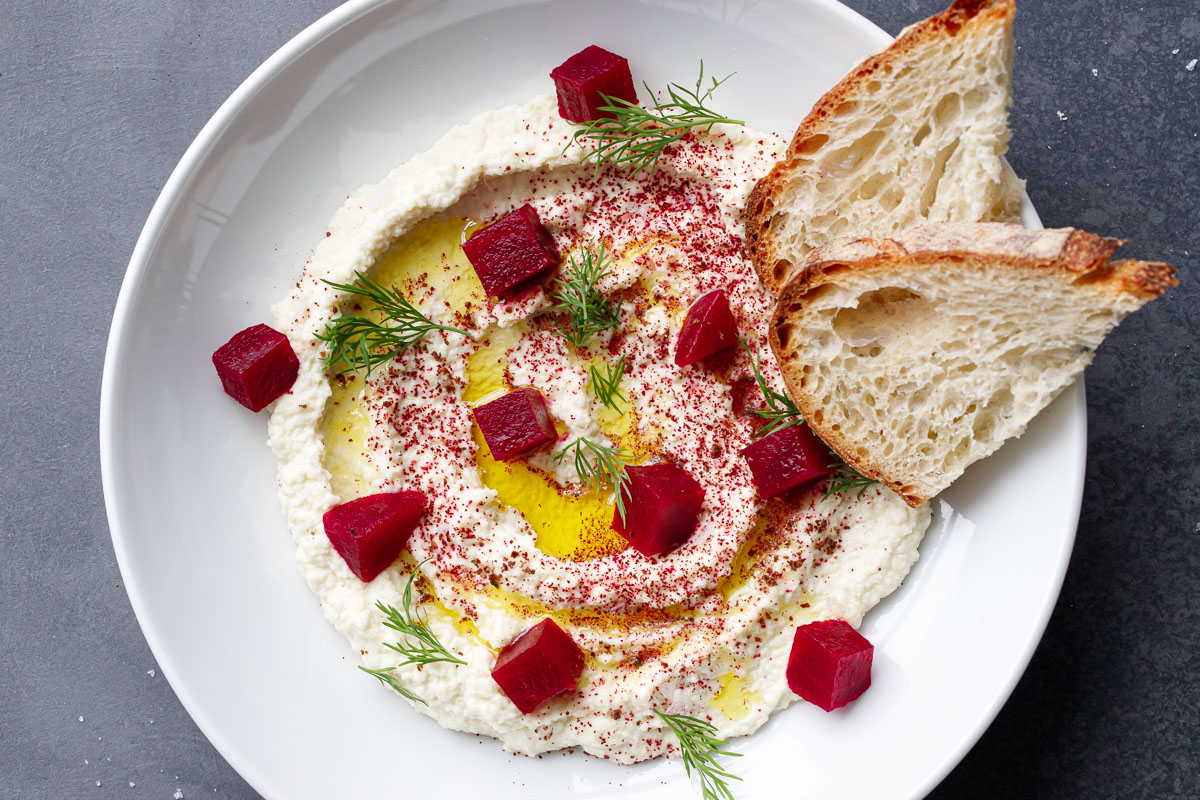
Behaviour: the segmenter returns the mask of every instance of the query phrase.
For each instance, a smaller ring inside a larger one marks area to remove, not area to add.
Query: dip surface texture
[[[797,625],[836,616],[857,627],[868,610],[899,585],[914,563],[930,514],[879,488],[824,496],[824,482],[769,501],[759,499],[741,452],[762,422],[748,410],[764,406],[748,354],[739,347],[684,368],[674,365],[676,338],[689,305],[709,291],[725,290],[743,340],[761,353],[763,373],[776,390],[782,388],[764,335],[773,300],[742,256],[741,210],[748,192],[785,149],[779,138],[730,125],[684,141],[649,174],[635,176],[586,163],[551,95],[483,115],[448,132],[434,147],[353,194],[332,219],[300,281],[273,311],[302,363],[296,385],[273,407],[269,442],[279,458],[279,491],[302,573],[320,599],[325,613],[370,668],[395,667],[401,658],[384,644],[398,640],[374,604],[400,607],[403,588],[419,562],[416,590],[429,629],[466,663],[399,667],[394,677],[427,703],[412,706],[450,728],[495,736],[510,750],[531,754],[574,745],[624,764],[678,751],[653,709],[710,720],[725,737],[748,734],[794,700],[784,674]],[[460,246],[471,230],[530,202],[568,259],[603,246],[614,266],[598,287],[620,311],[621,324],[579,349],[558,334],[551,285],[535,286],[503,302],[487,299]],[[627,450],[638,464],[666,459],[688,471],[705,492],[696,532],[664,556],[645,558],[611,530],[613,503],[581,483],[570,458],[552,456],[578,437]],[[318,335],[336,315],[370,310],[322,281],[352,283],[357,272],[397,287],[433,321],[467,330],[467,336],[437,330],[371,373],[330,378]],[[423,491],[431,503],[402,558],[369,584],[356,578],[329,544],[320,517],[334,505],[375,491]],[[548,615],[588,654],[577,688],[523,715],[489,676],[499,649]],[[561,435],[554,447],[510,464],[493,460],[473,421],[471,405],[526,386],[543,394]],[[588,368],[625,360],[618,411],[601,406]]]

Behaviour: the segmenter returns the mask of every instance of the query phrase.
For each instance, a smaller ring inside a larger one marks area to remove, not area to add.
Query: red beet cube
[[[379,493],[362,497],[331,508],[323,517],[324,530],[335,550],[341,555],[352,572],[365,582],[370,582],[394,562],[409,539],[426,507],[425,495],[417,490]]]
[[[843,620],[830,619],[801,626],[797,629],[787,668],[788,687],[802,698],[828,711],[845,705],[859,697],[870,686],[873,645]]]
[[[601,106],[616,105],[599,96],[603,94],[611,98],[619,98],[634,104],[638,102],[636,93],[627,59],[596,46],[592,45],[572,56],[550,73],[556,87],[559,113],[564,119],[574,122],[582,122],[613,117],[612,112],[599,112]]]
[[[737,342],[737,326],[724,291],[718,290],[704,295],[693,304],[686,314],[676,347],[675,361],[678,366],[686,366],[732,346]]]
[[[553,237],[542,224],[538,215],[531,205],[527,204],[502,217],[469,238],[463,245],[463,251],[474,268],[488,296],[504,297],[531,280],[558,266],[560,259]]]
[[[212,360],[227,394],[251,410],[257,412],[290,389],[298,374],[299,362],[286,336],[264,324],[259,324],[239,332],[213,353]]]
[[[614,510],[612,528],[627,538],[635,549],[647,556],[663,554],[677,547],[695,531],[705,491],[684,469],[668,463],[659,464],[627,467],[629,482],[622,493],[627,516],[622,520],[619,511]]]
[[[551,619],[546,617],[501,650],[491,673],[494,680],[514,704],[525,714],[531,713],[543,702],[557,695],[574,689],[584,664],[584,653],[568,634]]]
[[[776,431],[754,442],[741,451],[750,469],[759,494],[762,498],[770,498],[794,488],[830,475],[833,471],[829,465],[834,459],[829,449],[811,430],[806,424],[800,423]]]
[[[500,461],[512,461],[557,440],[558,436],[544,398],[537,389],[527,388],[512,392],[473,409],[474,416],[494,459]]]

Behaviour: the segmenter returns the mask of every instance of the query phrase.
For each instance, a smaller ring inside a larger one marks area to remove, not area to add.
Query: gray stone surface
[[[282,43],[334,5],[326,0],[59,0],[0,2],[0,253],[4,314],[0,316],[1,414],[0,533],[0,797],[20,800],[59,797],[250,798],[255,794],[210,746],[175,699],[141,636],[117,572],[102,505],[97,452],[98,388],[107,329],[119,284],[140,227],[168,173],[202,124],[244,77]],[[1182,285],[1119,328],[1088,371],[1089,445],[1087,484],[1078,541],[1060,601],[1032,664],[993,726],[932,797],[1162,798],[1200,796],[1200,569],[1198,293],[1193,275],[1200,238],[1200,66],[1200,9],[1194,0],[1020,0],[1011,160],[1048,225],[1078,224],[1132,239],[1131,254],[1168,260],[1182,269]],[[943,0],[850,0],[849,4],[895,33],[904,24],[938,10]]]

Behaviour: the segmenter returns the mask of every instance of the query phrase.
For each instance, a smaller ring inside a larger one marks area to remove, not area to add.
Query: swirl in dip
[[[787,688],[785,668],[796,625],[834,616],[858,625],[866,612],[899,585],[915,561],[930,515],[880,488],[825,496],[824,482],[770,501],[760,500],[741,452],[760,423],[746,410],[763,406],[747,354],[740,349],[686,368],[672,358],[683,315],[695,299],[718,288],[727,292],[742,338],[762,352],[763,373],[780,389],[764,332],[773,301],[741,253],[741,210],[750,188],[782,154],[779,138],[732,126],[688,139],[660,161],[654,176],[594,168],[547,96],[485,114],[448,132],[434,147],[353,194],[334,216],[295,289],[273,311],[301,360],[300,377],[271,413],[269,442],[279,458],[279,491],[302,571],[330,620],[373,669],[400,663],[375,602],[396,606],[415,565],[423,561],[417,583],[432,633],[467,663],[402,667],[394,675],[425,702],[413,706],[450,728],[495,736],[510,750],[530,754],[576,745],[597,756],[628,763],[662,755],[675,748],[652,709],[710,719],[722,737],[749,734],[796,697]],[[564,255],[603,242],[615,266],[599,287],[621,311],[622,325],[579,350],[556,333],[552,302],[540,287],[501,303],[487,298],[460,246],[472,230],[527,202],[533,205]],[[659,557],[643,557],[611,529],[612,501],[583,487],[570,460],[552,458],[564,443],[582,437],[628,449],[640,463],[665,458],[686,469],[706,491],[697,529],[678,549]],[[437,330],[368,376],[329,377],[318,332],[358,302],[322,282],[351,283],[357,270],[398,288],[433,320],[469,331],[469,337]],[[403,557],[369,584],[352,574],[323,533],[321,515],[338,503],[376,491],[422,490],[431,502]],[[552,617],[588,655],[576,688],[523,715],[489,676],[498,650],[546,615]],[[553,449],[513,463],[494,462],[473,421],[471,404],[529,385],[543,393],[562,436]],[[588,365],[625,358],[622,414],[601,406],[589,384]]]

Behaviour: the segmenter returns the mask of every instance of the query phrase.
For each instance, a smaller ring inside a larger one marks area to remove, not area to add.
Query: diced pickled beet
[[[831,619],[800,626],[796,632],[787,668],[788,687],[803,699],[829,711],[845,705],[859,697],[870,686],[873,645],[843,620]]]
[[[500,461],[512,461],[557,440],[558,436],[544,398],[536,388],[524,388],[510,393],[473,409],[474,416],[494,459]]]
[[[494,680],[523,714],[531,713],[546,700],[574,688],[584,665],[584,653],[569,635],[550,618],[546,618],[523,633],[500,651],[491,673]]]
[[[290,389],[298,374],[299,362],[286,336],[264,324],[259,324],[239,332],[213,353],[212,360],[226,393],[251,410],[257,412]]]
[[[556,87],[559,113],[564,119],[574,122],[582,122],[613,117],[612,112],[601,112],[598,107],[612,105],[599,95],[622,99],[634,104],[638,103],[636,91],[627,59],[596,46],[592,45],[569,58],[550,73]]]
[[[678,366],[687,366],[737,343],[737,327],[724,290],[717,290],[700,297],[687,312],[679,336],[674,359]]]
[[[531,280],[558,266],[560,259],[553,237],[542,224],[536,210],[527,204],[502,217],[469,238],[463,245],[463,251],[474,268],[488,296],[504,297],[518,289]]]
[[[704,496],[704,490],[685,470],[668,462],[644,466],[631,466],[626,469],[630,480],[622,494],[627,517],[622,521],[619,511],[614,510],[612,528],[629,540],[631,545],[643,555],[653,556],[669,552],[681,544],[695,531]]]
[[[323,521],[325,532],[335,550],[341,555],[352,572],[365,582],[370,582],[395,561],[416,527],[426,507],[426,496],[417,490],[379,493],[355,499],[332,508],[324,514]]]
[[[830,475],[833,470],[828,466],[834,459],[828,448],[811,430],[806,424],[800,423],[776,431],[754,442],[741,451],[750,469],[759,494],[762,498],[770,498],[802,485]]]

